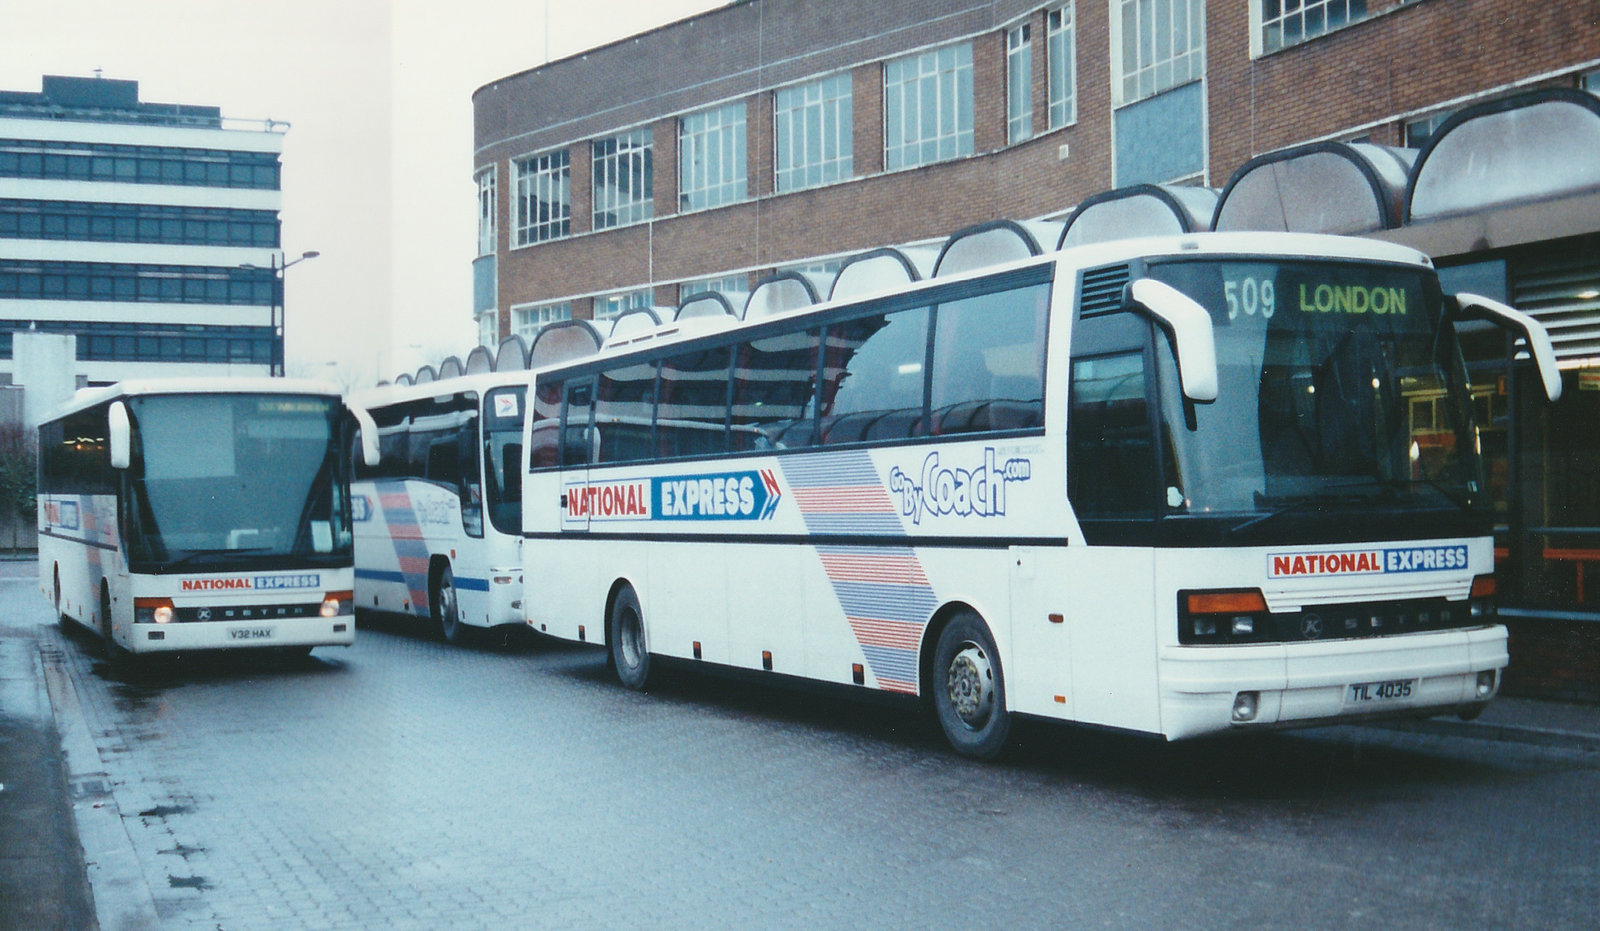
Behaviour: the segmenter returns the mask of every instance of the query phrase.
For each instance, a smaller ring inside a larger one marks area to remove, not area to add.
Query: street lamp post
[[[281,377],[285,374],[284,370],[286,350],[284,338],[284,277],[287,269],[306,260],[318,257],[321,252],[314,250],[307,250],[295,259],[285,261],[285,255],[279,251],[270,255],[270,269],[273,273],[274,279],[273,285],[272,324],[276,341],[276,351],[271,366],[270,376]],[[246,269],[258,269],[261,267],[250,263],[244,263],[240,267]]]

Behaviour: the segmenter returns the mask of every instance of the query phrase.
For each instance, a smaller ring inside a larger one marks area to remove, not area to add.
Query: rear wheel
[[[948,741],[961,755],[980,760],[991,760],[1000,753],[1009,735],[1011,720],[1006,708],[1003,673],[993,639],[981,618],[969,611],[956,616],[941,633],[935,652],[932,689],[935,712]]]
[[[458,643],[463,638],[464,626],[461,621],[457,593],[451,569],[447,565],[442,568],[434,586],[432,612],[445,640],[451,643]]]
[[[651,669],[651,658],[647,648],[642,613],[636,594],[631,587],[626,587],[618,595],[611,610],[608,629],[611,658],[621,684],[631,689],[642,690],[648,685]]]

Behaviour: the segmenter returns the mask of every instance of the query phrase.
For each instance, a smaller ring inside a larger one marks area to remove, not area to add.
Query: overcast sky
[[[471,316],[471,262],[475,255],[475,189],[472,182],[472,92],[498,78],[722,5],[721,0],[587,0],[581,3],[516,0],[282,0],[267,4],[229,0],[0,0],[0,90],[38,91],[44,74],[137,80],[142,101],[218,106],[226,119],[287,121],[283,160],[283,249],[291,259],[311,249],[322,254],[286,272],[286,337],[288,374],[329,377],[355,387],[471,350],[477,335]]]

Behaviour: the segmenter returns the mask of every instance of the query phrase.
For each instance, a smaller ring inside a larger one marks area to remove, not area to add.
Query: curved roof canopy
[[[648,307],[638,307],[621,313],[613,319],[609,336],[604,340],[607,344],[620,342],[655,330],[663,322],[655,309]]]
[[[1545,88],[1475,105],[1456,112],[1442,124],[1419,155],[1407,194],[1407,222],[1417,222],[1600,190],[1600,98],[1572,88]]]
[[[470,350],[465,363],[465,374],[478,374],[492,371],[494,359],[488,348],[480,345]]]
[[[951,235],[945,243],[934,265],[933,277],[955,274],[995,264],[1023,259],[1041,254],[1055,244],[1060,236],[1061,223],[1048,221],[1017,221],[1002,219],[967,227]]]
[[[922,279],[931,273],[939,251],[927,246],[878,248],[858,254],[844,261],[835,277],[830,289],[829,300],[837,300],[890,289]]]
[[[513,334],[507,337],[500,342],[495,358],[493,367],[495,371],[516,371],[528,368],[528,347],[520,335]]]
[[[819,300],[819,289],[811,279],[799,272],[781,272],[760,281],[750,292],[743,308],[743,319],[749,320],[758,319],[813,304]]]
[[[455,356],[450,356],[441,362],[438,371],[438,378],[442,380],[461,376],[464,372],[464,367],[460,359]]]
[[[1181,234],[1208,230],[1219,194],[1212,188],[1170,185],[1140,184],[1104,192],[1085,199],[1071,214],[1061,235],[1058,248],[1143,236]]]
[[[424,364],[416,372],[413,377],[413,384],[422,384],[431,383],[437,380],[437,374],[432,366]]]
[[[674,320],[727,316],[736,318],[742,305],[737,308],[731,300],[720,291],[702,291],[689,296],[681,301],[673,317]]]
[[[1365,143],[1319,142],[1268,153],[1252,159],[1236,171],[1222,192],[1211,226],[1217,231],[1284,231],[1340,234],[1364,234],[1394,228],[1400,225],[1408,170],[1416,157],[1415,151]]]
[[[536,368],[592,354],[598,351],[603,341],[600,333],[588,320],[569,320],[548,324],[539,331],[528,354],[528,368]]]

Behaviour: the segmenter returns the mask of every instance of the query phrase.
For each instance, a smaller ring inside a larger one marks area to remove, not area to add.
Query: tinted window
[[[1043,374],[1049,287],[1042,284],[941,304],[936,311],[933,369],[931,375],[931,433],[943,434],[1034,428],[1043,425]]]
[[[730,367],[730,351],[727,346],[681,353],[667,358],[661,363],[657,415],[657,454],[663,458],[721,453],[727,451],[727,413]]]
[[[921,307],[888,314],[876,314],[828,326],[826,337],[820,425],[821,443],[830,444],[923,435],[924,379],[929,309]]]
[[[815,420],[811,417],[818,367],[819,329],[752,340],[735,347],[735,380],[731,418],[735,449],[801,447],[815,443]]]

